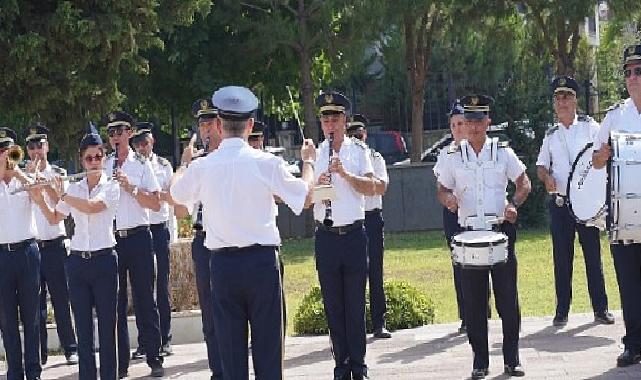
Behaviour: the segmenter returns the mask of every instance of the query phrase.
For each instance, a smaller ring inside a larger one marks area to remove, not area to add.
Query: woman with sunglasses
[[[100,380],[115,380],[117,376],[116,341],[116,311],[118,284],[118,262],[114,247],[116,243],[113,228],[113,222],[119,200],[120,191],[118,183],[110,180],[102,170],[105,162],[105,154],[101,138],[92,123],[81,142],[79,151],[81,163],[87,174],[86,178],[70,185],[66,193],[62,193],[59,181],[51,190],[58,192],[60,201],[53,210],[45,201],[41,191],[35,200],[50,224],[56,224],[71,213],[75,223],[75,230],[71,242],[71,254],[67,259],[66,265],[69,281],[70,296],[78,338],[79,372],[79,380],[97,379],[95,357],[93,311],[95,307],[98,320],[100,367]]]
[[[625,346],[624,352],[617,357],[617,367],[624,367],[639,363],[641,359],[641,304],[638,299],[641,292],[641,241],[628,242],[616,241],[610,245],[620,292],[625,331],[623,342]],[[623,71],[626,87],[630,97],[609,109],[594,143],[600,149],[593,154],[593,166],[598,169],[603,167],[607,164],[612,152],[609,141],[611,131],[625,131],[630,133],[641,134],[641,43],[627,47],[624,52],[623,61]],[[641,193],[641,185],[639,185],[637,193]]]

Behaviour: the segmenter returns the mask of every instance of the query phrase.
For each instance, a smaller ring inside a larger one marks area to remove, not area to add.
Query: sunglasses
[[[43,142],[39,141],[35,141],[31,142],[28,142],[27,145],[28,150],[42,149],[43,145]]]
[[[625,69],[623,72],[626,79],[630,78],[634,72],[634,76],[641,76],[641,67],[636,67],[633,69]]]
[[[97,154],[94,156],[89,155],[84,157],[84,161],[88,163],[96,162],[100,162],[102,160],[103,156],[104,155],[98,154]]]
[[[115,128],[110,128],[108,131],[108,136],[110,137],[114,137],[115,135],[120,136],[122,135],[125,130],[131,130],[128,128],[117,127]]]
[[[364,135],[361,133],[351,133],[353,134],[348,134],[349,137],[359,139],[359,140],[363,139]]]

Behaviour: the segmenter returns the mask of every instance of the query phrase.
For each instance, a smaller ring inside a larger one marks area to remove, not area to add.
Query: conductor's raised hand
[[[309,139],[305,139],[301,148],[301,158],[305,161],[310,160],[315,161],[316,159],[316,149],[314,145],[313,140]]]

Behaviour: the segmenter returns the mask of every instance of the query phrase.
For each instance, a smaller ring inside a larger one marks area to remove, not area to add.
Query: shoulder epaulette
[[[170,162],[165,158],[160,156],[157,156],[159,164],[163,166],[170,166]]]
[[[499,149],[500,148],[506,148],[510,147],[509,142],[510,141],[499,141],[497,145]]]
[[[147,158],[143,155],[139,153],[135,153],[135,155],[134,156],[137,161],[144,164],[147,160]]]
[[[620,101],[607,108],[605,112],[608,112],[614,110],[618,108],[624,104],[624,101]]]
[[[545,133],[546,136],[550,136],[551,135],[558,130],[559,127],[558,124],[556,124],[549,128],[548,129]]]
[[[447,153],[450,154],[452,154],[460,151],[460,145],[458,144],[451,144],[447,149]]]
[[[355,145],[358,146],[363,149],[368,149],[368,146],[363,142],[360,139],[352,138]]]

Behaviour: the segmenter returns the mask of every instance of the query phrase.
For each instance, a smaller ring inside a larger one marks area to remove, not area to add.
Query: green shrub
[[[387,304],[386,324],[388,329],[393,330],[416,327],[435,322],[435,305],[428,296],[409,284],[401,281],[385,281],[384,286]],[[328,334],[328,328],[323,305],[321,292],[319,286],[313,286],[309,292],[304,296],[294,318],[294,330],[299,334]],[[370,333],[372,328],[369,310],[369,292],[367,292],[366,307],[367,329]]]

